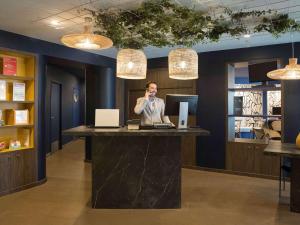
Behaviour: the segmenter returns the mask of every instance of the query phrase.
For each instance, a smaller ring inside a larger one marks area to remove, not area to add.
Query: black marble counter
[[[209,131],[200,128],[180,129],[163,129],[141,130],[128,130],[127,127],[115,128],[89,128],[85,126],[81,126],[70,129],[62,131],[64,135],[81,136],[205,136],[209,135]]]
[[[300,213],[300,150],[295,144],[287,143],[281,143],[280,141],[274,142],[276,141],[270,141],[270,142],[264,151],[265,154],[271,155],[275,155],[283,157],[287,157],[291,158],[291,165],[290,184],[290,209],[291,211]]]
[[[300,158],[300,149],[295,146],[297,145],[290,143],[282,143],[279,141],[270,141],[268,145],[265,149],[264,152],[265,154],[274,155],[278,155],[286,157],[296,158]]]
[[[66,135],[81,136],[91,136],[92,142],[92,208],[113,208],[117,209],[142,208],[148,209],[177,208],[181,208],[181,137],[186,135],[205,136],[209,135],[208,131],[199,128],[195,129],[181,130],[172,129],[164,130],[127,130],[127,128],[109,129],[98,129],[82,127],[78,127],[62,132]]]

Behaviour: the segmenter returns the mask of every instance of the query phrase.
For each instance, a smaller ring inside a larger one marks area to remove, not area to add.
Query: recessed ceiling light
[[[252,36],[250,34],[246,34],[245,33],[244,38],[250,38]]]
[[[51,23],[51,25],[55,26],[59,25],[59,22],[57,20],[53,20],[49,23]]]

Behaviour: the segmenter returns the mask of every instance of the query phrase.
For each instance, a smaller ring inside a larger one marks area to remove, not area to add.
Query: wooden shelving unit
[[[0,100],[0,103],[8,103],[23,104],[34,104],[34,101],[28,100],[23,101],[19,101],[5,100]]]
[[[34,147],[29,146],[27,147],[23,147],[16,149],[5,149],[1,150],[1,153],[5,153],[18,151],[27,150],[34,150]]]
[[[0,49],[0,58],[7,57],[15,58],[17,63],[16,70],[16,75],[10,75],[0,74],[0,80],[6,81],[6,98],[1,100],[0,101],[0,108],[4,122],[4,126],[0,126],[0,142],[6,142],[6,147],[0,151],[0,196],[23,188],[24,187],[29,186],[37,181],[37,170],[36,155],[37,155],[35,147],[36,143],[35,136],[36,117],[35,119],[35,86],[36,64],[36,57],[30,54]],[[21,83],[25,83],[25,101],[13,101],[13,86],[14,82]],[[15,124],[14,116],[15,110],[28,110],[28,123],[24,124]],[[21,144],[21,148],[10,148],[9,142],[18,140]]]
[[[279,173],[280,162],[278,157],[268,156],[264,155],[263,152],[267,144],[266,140],[243,138],[236,138],[236,132],[239,133],[243,127],[241,124],[242,121],[250,121],[250,126],[247,127],[254,133],[254,129],[260,129],[261,127],[256,127],[256,122],[260,120],[269,120],[282,117],[282,115],[269,115],[268,108],[268,98],[267,93],[273,91],[281,91],[281,84],[277,83],[272,86],[272,84],[258,85],[251,84],[251,86],[236,86],[236,71],[234,65],[230,64],[228,68],[227,86],[226,90],[227,94],[226,119],[227,132],[226,155],[226,170],[237,172],[241,174],[273,179],[278,177]],[[243,96],[245,96],[256,93],[261,95],[261,103],[262,111],[259,110],[251,112],[247,111],[244,113],[244,104],[239,107],[244,114],[240,113],[236,113],[234,105],[235,103],[234,99],[236,95],[238,97],[243,97],[243,101],[248,98]]]
[[[251,118],[256,117],[260,117],[273,118],[277,118],[282,116],[280,115],[234,115],[230,114],[232,115],[228,115],[228,117],[250,117]]]
[[[250,88],[228,88],[228,91],[239,92],[251,92],[268,91],[280,91],[281,89],[281,87],[275,87],[269,86],[271,87],[265,86],[266,87],[262,86],[254,86]]]
[[[9,81],[17,80],[20,81],[32,81],[34,80],[34,76],[30,76],[26,75],[22,76],[15,76],[0,74],[0,79],[3,79]]]
[[[32,124],[26,124],[22,125],[10,125],[0,126],[0,129],[9,128],[32,128],[35,126]]]

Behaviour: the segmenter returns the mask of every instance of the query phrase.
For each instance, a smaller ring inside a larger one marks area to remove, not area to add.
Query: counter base
[[[296,212],[300,213],[300,158],[292,158],[292,162],[291,177],[291,197],[290,201],[291,205],[290,206],[292,212]]]
[[[122,136],[92,136],[92,208],[126,209],[136,208],[151,209],[176,208],[181,208],[181,136],[134,136],[130,137]]]

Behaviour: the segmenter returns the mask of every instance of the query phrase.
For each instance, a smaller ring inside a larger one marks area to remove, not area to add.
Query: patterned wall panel
[[[275,107],[281,107],[281,91],[268,91],[267,94],[267,98],[268,104],[267,102],[268,115],[272,115],[272,108]]]

